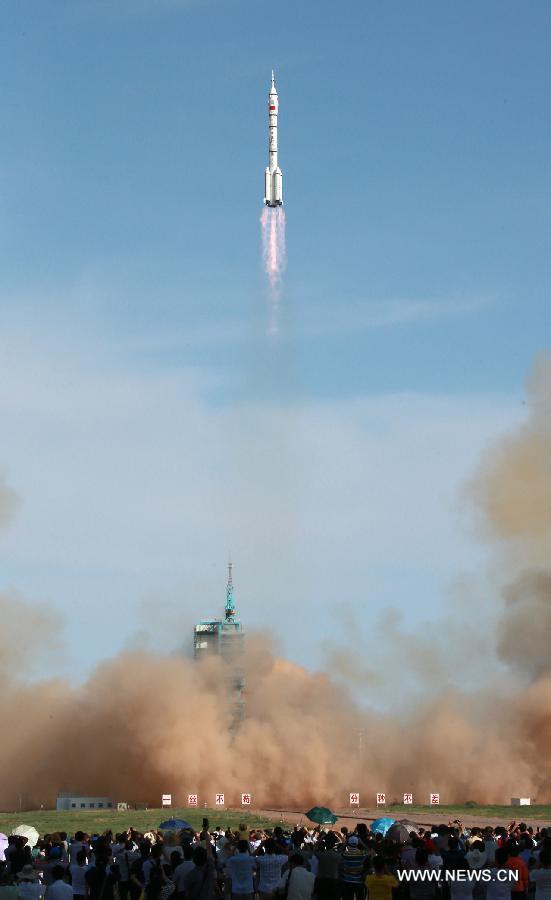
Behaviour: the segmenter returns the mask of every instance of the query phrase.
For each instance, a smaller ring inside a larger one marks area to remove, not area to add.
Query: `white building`
[[[116,808],[116,804],[110,798],[89,796],[83,796],[70,792],[60,792],[57,797],[56,804],[56,810],[60,811],[65,810],[104,809],[111,809]]]

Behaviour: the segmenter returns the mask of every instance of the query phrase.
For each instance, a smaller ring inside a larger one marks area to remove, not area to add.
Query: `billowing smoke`
[[[518,432],[503,440],[489,455],[474,483],[474,488],[483,516],[483,523],[488,534],[499,540],[508,558],[512,555],[518,568],[525,566],[531,569],[550,566],[551,555],[551,359],[545,356],[538,363],[528,385],[529,399],[529,415],[525,424]]]
[[[547,357],[541,359],[529,384],[530,414],[520,431],[505,439],[490,455],[474,483],[474,488],[483,516],[483,526],[491,536],[498,539],[502,549],[501,566],[506,582],[503,590],[504,608],[498,630],[498,654],[515,670],[531,680],[551,676],[551,654],[549,647],[551,632],[551,360]]]
[[[462,640],[463,671],[475,666],[482,647],[494,659],[499,679],[480,679],[475,692],[452,686],[441,661],[433,669],[427,640],[414,667],[421,686],[417,701],[399,717],[381,705],[370,711],[357,698],[364,686],[376,692],[381,676],[373,677],[368,660],[348,658],[344,683],[277,658],[267,636],[248,637],[246,656],[246,717],[234,735],[231,728],[232,703],[221,661],[215,658],[198,665],[187,659],[134,651],[101,664],[84,685],[75,687],[58,680],[28,683],[14,663],[13,647],[17,647],[22,660],[31,660],[38,648],[60,652],[53,642],[59,632],[54,618],[34,613],[19,596],[6,596],[2,602],[3,639],[0,660],[3,681],[0,704],[3,738],[0,744],[0,770],[10,773],[0,787],[0,807],[13,807],[19,794],[29,807],[52,803],[57,790],[70,789],[132,801],[158,802],[162,792],[171,792],[176,802],[184,802],[188,792],[196,792],[211,805],[215,792],[224,791],[230,804],[238,803],[240,792],[252,791],[254,807],[314,804],[346,805],[349,790],[360,790],[362,803],[371,804],[378,790],[394,800],[407,790],[423,803],[431,791],[439,791],[443,802],[508,802],[511,796],[527,795],[541,802],[551,802],[551,658],[549,651],[551,592],[551,429],[550,424],[551,362],[542,363],[531,386],[529,413],[523,428],[489,453],[474,481],[473,492],[485,526],[497,544],[504,598],[496,629],[487,628],[477,641]],[[403,651],[401,676],[405,684],[411,675],[399,620],[389,618],[388,641],[399,641]],[[461,630],[461,596],[453,598],[459,612],[454,629]],[[441,644],[453,639],[453,629],[443,630]],[[300,624],[308,641],[308,623]],[[431,681],[431,690],[423,693],[422,686]]]
[[[265,206],[262,211],[261,220],[262,245],[264,269],[269,281],[271,306],[271,312],[269,330],[270,334],[276,334],[278,330],[278,315],[282,284],[282,277],[286,267],[286,237],[285,232],[286,224],[283,206],[271,207]]]

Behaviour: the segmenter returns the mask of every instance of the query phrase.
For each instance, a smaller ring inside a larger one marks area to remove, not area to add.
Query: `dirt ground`
[[[339,818],[334,828],[348,827],[354,829],[356,822],[369,822],[386,815],[397,819],[406,818],[421,825],[426,826],[433,824],[447,824],[451,820],[459,818],[465,827],[481,826],[489,824],[495,826],[499,825],[506,826],[514,819],[532,824],[533,828],[551,826],[551,818],[542,819],[538,817],[530,818],[530,807],[524,807],[514,808],[509,816],[481,815],[476,815],[472,813],[440,810],[436,806],[433,810],[420,812],[394,811],[386,812],[379,808],[365,808],[353,810],[349,808],[332,810]],[[280,818],[291,825],[298,824],[302,825],[309,824],[302,810],[294,810],[273,809],[257,811],[259,815],[269,817]]]

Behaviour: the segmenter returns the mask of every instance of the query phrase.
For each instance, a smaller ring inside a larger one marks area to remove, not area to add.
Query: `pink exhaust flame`
[[[264,207],[261,218],[264,266],[272,288],[278,287],[285,269],[286,261],[285,230],[285,214],[282,207]]]
[[[262,240],[264,268],[270,284],[272,308],[272,318],[270,326],[270,333],[274,334],[278,332],[277,321],[278,304],[280,299],[282,278],[286,265],[285,217],[284,208],[280,207],[264,207],[261,217]]]

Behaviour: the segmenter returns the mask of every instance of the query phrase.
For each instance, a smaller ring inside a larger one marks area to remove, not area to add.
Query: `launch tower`
[[[234,718],[236,722],[240,721],[244,714],[244,705],[243,694],[245,685],[243,657],[244,651],[244,634],[241,622],[237,615],[235,604],[232,572],[233,566],[231,560],[228,565],[228,576],[226,588],[226,601],[223,619],[201,619],[199,623],[194,626],[194,660],[201,660],[207,656],[214,655],[220,656],[224,661],[229,689],[235,695],[235,709]]]

